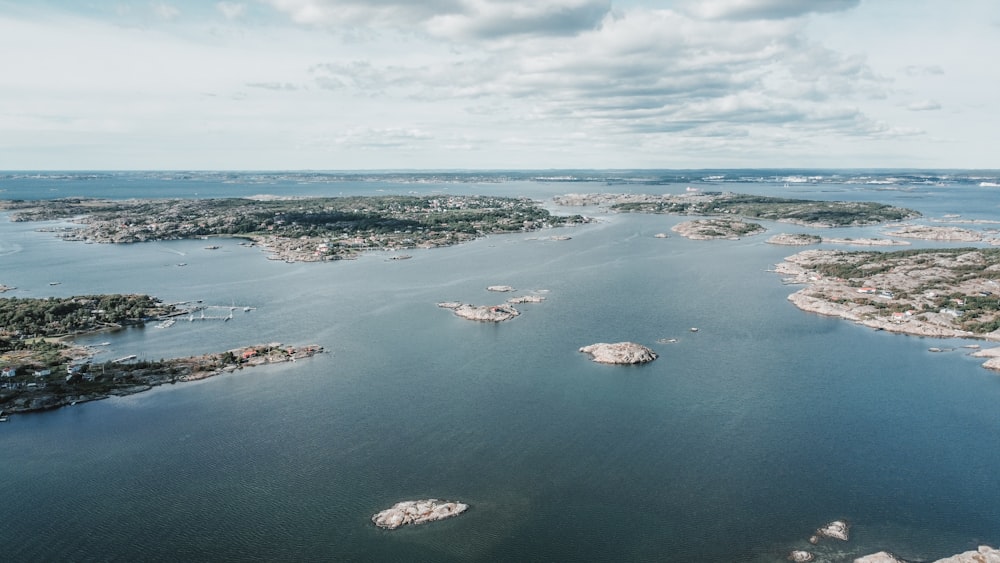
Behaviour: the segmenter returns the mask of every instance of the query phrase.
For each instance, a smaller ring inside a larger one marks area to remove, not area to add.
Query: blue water
[[[935,355],[928,348],[968,344],[887,334],[800,312],[785,300],[792,288],[767,269],[797,249],[765,244],[765,236],[714,242],[654,238],[682,217],[602,214],[589,208],[601,221],[567,231],[571,241],[536,240],[535,235],[494,236],[456,247],[411,252],[413,260],[389,261],[383,253],[334,264],[288,264],[267,260],[261,251],[223,240],[219,251],[204,250],[204,240],[117,246],[64,242],[30,224],[0,220],[0,283],[19,288],[5,297],[141,291],[169,301],[200,299],[223,308],[251,306],[229,322],[180,322],[167,329],[132,329],[80,339],[85,343],[111,342],[101,358],[135,354],[151,359],[216,351],[259,342],[320,343],[328,352],[314,358],[32,415],[16,415],[0,427],[0,493],[6,515],[0,538],[5,560],[135,561],[354,560],[475,561],[781,561],[820,525],[842,517],[852,523],[852,540],[813,547],[824,561],[843,561],[884,548],[911,560],[931,560],[988,543],[1000,545],[1000,433],[1000,379],[960,349]],[[272,184],[145,178],[4,179],[0,196],[203,197],[265,193],[326,196],[342,193],[514,193],[543,199],[566,192],[683,192],[686,183],[648,186],[510,180],[503,183],[359,181]],[[808,198],[874,200],[917,208],[933,219],[952,212],[966,218],[999,219],[1000,192],[964,183],[883,189],[866,185],[746,183],[724,189]],[[473,508],[461,518],[387,533],[371,526],[370,515],[400,500],[424,497],[463,500]],[[469,323],[436,306],[442,300],[489,304],[507,297],[484,290],[495,283],[545,295],[544,303],[520,305],[521,317],[498,326]],[[622,340],[646,343],[662,356],[642,367],[598,366],[576,350],[587,343]],[[837,230],[838,237],[878,234],[879,228]],[[807,229],[767,223],[772,233]]]

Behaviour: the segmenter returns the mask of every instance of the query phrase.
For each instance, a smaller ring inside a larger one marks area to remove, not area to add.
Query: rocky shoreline
[[[898,241],[893,239],[881,238],[846,238],[824,237],[817,235],[800,233],[796,234],[779,233],[772,236],[766,242],[770,244],[790,246],[805,246],[817,244],[833,244],[859,246],[907,246],[912,244],[906,241]]]
[[[323,347],[318,345],[286,346],[279,343],[270,343],[238,348],[224,352],[166,360],[149,367],[124,370],[115,375],[105,374],[91,383],[82,374],[77,382],[60,386],[50,385],[41,386],[5,399],[0,404],[0,410],[9,413],[22,413],[42,411],[115,396],[126,396],[146,391],[160,385],[196,381],[256,366],[296,361],[323,352]]]
[[[1000,342],[1000,301],[993,293],[1000,293],[1000,283],[992,278],[992,272],[1000,268],[1000,256],[995,249],[966,249],[937,249],[883,253],[807,250],[786,258],[774,271],[785,276],[784,283],[806,286],[788,296],[789,301],[803,311],[844,319],[877,330],[923,337],[975,339]],[[1000,372],[1000,348],[976,351],[972,356],[989,358],[982,367]],[[847,278],[831,274],[836,272],[848,272]]]
[[[807,542],[813,547],[794,549],[788,553],[786,560],[796,563],[806,563],[814,561],[848,561],[850,556],[839,548],[833,549],[821,545],[823,540],[830,539],[845,543],[850,540],[850,524],[845,520],[835,520],[817,529]],[[949,557],[938,559],[933,563],[1000,563],[1000,551],[986,545],[980,545],[977,550],[964,552]],[[881,551],[876,553],[856,557],[849,559],[855,563],[908,563],[907,561],[887,551]]]

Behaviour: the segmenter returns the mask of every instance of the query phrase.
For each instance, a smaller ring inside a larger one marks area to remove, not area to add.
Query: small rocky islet
[[[451,518],[462,514],[470,507],[466,503],[451,501],[443,501],[436,499],[401,501],[392,506],[373,515],[370,520],[378,527],[389,530],[394,530],[405,525],[416,525]]]
[[[974,551],[968,551],[944,558],[935,560],[934,563],[1000,563],[1000,551],[989,546],[981,545]],[[832,539],[847,543],[850,539],[850,524],[845,520],[835,520],[817,529],[808,540],[809,544],[817,547],[825,539]],[[806,549],[795,549],[788,553],[786,560],[796,563],[806,563],[817,560],[822,561],[848,561],[842,552],[833,553],[820,547],[819,559],[816,553]],[[850,559],[853,563],[909,563],[908,561],[887,551],[880,551],[875,553],[861,556]]]
[[[608,364],[626,365],[645,364],[658,358],[657,353],[645,346],[632,342],[619,342],[617,343],[597,343],[579,348],[580,352],[589,354],[594,362]]]

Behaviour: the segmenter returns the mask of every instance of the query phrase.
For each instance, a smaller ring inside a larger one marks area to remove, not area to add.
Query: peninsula
[[[579,215],[555,216],[529,199],[491,196],[457,196],[393,196],[306,198],[281,198],[270,196],[246,198],[146,200],[107,200],[76,198],[45,200],[0,200],[0,210],[10,211],[13,221],[71,220],[81,226],[62,230],[59,234],[63,239],[104,243],[124,243],[223,236],[247,238],[269,251],[273,259],[289,261],[322,261],[352,258],[367,250],[396,250],[453,245],[490,234],[537,231],[541,229],[585,223],[589,220]]]
[[[1000,340],[1000,248],[954,248],[950,249],[910,249],[891,252],[823,250],[806,250],[786,258],[774,271],[788,276],[784,281],[807,286],[789,296],[790,301],[803,310],[850,320],[876,329],[921,336],[975,338],[995,341]]]
[[[569,194],[554,198],[555,204],[567,206],[602,206],[613,212],[631,212],[688,215],[726,215],[753,219],[785,222],[816,227],[860,226],[902,221],[921,216],[918,211],[872,202],[819,201],[762,196],[724,192],[695,192],[678,195],[618,194]]]
[[[9,413],[37,411],[118,395],[128,395],[147,390],[157,385],[197,380],[247,367],[295,360],[311,356],[324,350],[319,345],[287,346],[278,343],[258,344],[217,353],[155,361],[140,360],[134,355],[100,363],[93,363],[94,349],[69,344],[65,341],[73,336],[171,318],[184,312],[178,304],[165,304],[151,296],[112,294],[40,299],[0,298],[0,410]]]

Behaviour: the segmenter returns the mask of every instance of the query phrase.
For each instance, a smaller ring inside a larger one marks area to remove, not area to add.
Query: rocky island
[[[705,240],[722,239],[737,240],[743,236],[754,235],[765,231],[764,227],[759,224],[736,219],[713,219],[702,219],[683,222],[672,227],[673,231],[688,239],[697,240]]]
[[[805,246],[819,244],[823,243],[828,244],[834,244],[858,246],[909,246],[909,242],[883,238],[848,238],[826,237],[812,234],[800,233],[792,234],[781,233],[771,236],[766,242],[770,244],[790,246]]]
[[[512,319],[520,315],[519,311],[509,304],[504,304],[479,306],[457,302],[443,302],[438,304],[439,307],[452,309],[455,315],[465,319],[483,322],[491,322],[498,323]]]
[[[59,234],[63,239],[104,243],[124,243],[223,236],[246,238],[269,252],[271,258],[286,261],[322,261],[353,258],[368,250],[398,250],[452,245],[490,234],[522,232],[586,223],[587,219],[579,215],[563,216],[553,215],[529,199],[491,196],[388,196],[313,198],[286,198],[261,196],[250,198],[159,200],[106,200],[75,198],[44,200],[0,200],[0,210],[10,211],[14,221],[71,220],[81,226],[63,230]]]
[[[901,225],[886,234],[893,236],[923,240],[943,242],[981,242],[987,239],[986,235],[979,231],[957,227],[945,226],[910,225]]]
[[[437,499],[427,499],[425,500],[402,501],[385,510],[379,512],[372,516],[371,520],[377,526],[384,529],[393,530],[406,525],[416,525],[440,520],[457,516],[464,512],[470,507],[465,503],[447,501],[441,501]]]
[[[957,248],[953,249],[918,249],[889,252],[861,251],[807,250],[786,258],[774,271],[788,276],[784,282],[806,285],[787,298],[802,310],[849,320],[875,329],[912,335],[947,338],[969,338],[1000,341],[1000,248]],[[1000,363],[991,351],[985,350],[974,355],[990,358],[983,366],[1000,371]]]
[[[610,364],[621,364],[626,365],[647,363],[655,360],[658,356],[654,351],[640,344],[629,342],[621,342],[617,343],[598,343],[582,347],[578,351],[591,355],[594,362]]]

